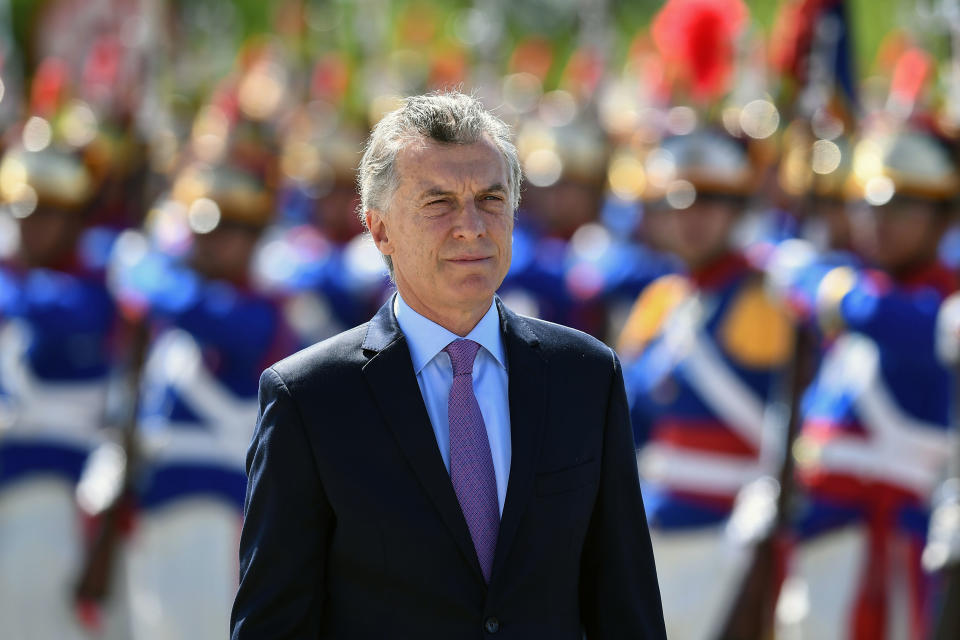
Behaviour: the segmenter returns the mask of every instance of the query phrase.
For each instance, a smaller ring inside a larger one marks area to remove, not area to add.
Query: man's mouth
[[[459,256],[457,257],[447,259],[453,263],[464,264],[478,263],[489,260],[493,257],[491,256]]]

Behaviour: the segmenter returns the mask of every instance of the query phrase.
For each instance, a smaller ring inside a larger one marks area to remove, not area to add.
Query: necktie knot
[[[472,375],[474,361],[480,347],[479,343],[465,339],[459,339],[451,342],[443,350],[449,354],[453,370],[454,377],[464,375]]]

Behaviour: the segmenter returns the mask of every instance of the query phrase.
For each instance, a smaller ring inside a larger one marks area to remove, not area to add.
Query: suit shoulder
[[[362,345],[369,323],[365,323],[305,348],[277,362],[270,367],[287,387],[300,386],[305,382],[345,374],[353,370],[359,371],[366,359],[362,357]]]
[[[570,358],[581,362],[587,360],[604,363],[608,366],[612,363],[615,357],[614,351],[606,344],[594,337],[577,329],[543,320],[522,316],[523,320],[538,338],[541,351],[549,361],[560,362]]]

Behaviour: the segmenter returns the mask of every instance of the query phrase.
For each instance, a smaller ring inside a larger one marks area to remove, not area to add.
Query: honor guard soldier
[[[675,81],[671,108],[663,108],[661,142],[642,156],[644,213],[657,220],[660,241],[684,263],[686,275],[668,275],[652,281],[639,297],[624,326],[619,342],[638,455],[638,463],[655,553],[668,636],[693,640],[711,637],[723,620],[745,567],[745,559],[725,537],[725,526],[740,488],[770,471],[760,463],[765,411],[775,380],[792,353],[793,330],[785,314],[765,293],[763,279],[734,244],[732,234],[759,182],[761,142],[775,132],[777,111],[769,100],[759,98],[742,105],[730,99],[725,110],[735,116],[737,128],[706,117],[709,105],[722,102],[733,75],[735,44],[749,16],[745,4],[735,1],[693,2],[670,0],[653,21],[653,37],[665,66],[665,75]]]
[[[545,117],[530,117],[518,130],[517,145],[526,178],[523,211],[519,218],[523,222],[514,232],[517,249],[501,291],[508,303],[517,303],[537,317],[574,327],[596,336],[602,336],[605,328],[605,311],[596,281],[580,287],[570,284],[569,270],[575,262],[570,256],[569,240],[583,225],[596,221],[601,205],[608,153],[605,133],[586,116],[586,105],[577,104],[567,92],[555,91],[544,95],[540,102]],[[564,125],[550,124],[560,100],[570,112]]]
[[[954,143],[937,134],[932,124],[915,117],[906,122],[889,117],[876,117],[854,149],[851,181],[851,243],[870,268],[856,268],[848,265],[800,270],[792,295],[807,299],[829,343],[819,370],[804,400],[802,428],[794,449],[800,486],[806,496],[799,509],[796,547],[790,576],[784,585],[777,612],[779,631],[792,637],[825,639],[926,638],[931,590],[919,562],[927,527],[930,496],[943,476],[950,449],[948,436],[951,377],[935,350],[936,320],[941,303],[956,287],[955,275],[938,262],[937,248],[949,223],[959,188]]]
[[[110,243],[102,231],[86,228],[89,205],[95,194],[95,180],[79,153],[51,140],[51,126],[46,120],[34,116],[23,129],[23,142],[6,150],[0,163],[1,238],[19,238],[0,262],[0,618],[3,637],[19,640],[85,638],[73,614],[73,587],[81,562],[83,535],[73,493],[87,455],[99,437],[105,416],[108,381],[112,370],[112,339],[118,324],[113,301],[106,288],[103,270]]]
[[[576,231],[568,246],[565,274],[567,288],[573,298],[583,303],[601,304],[605,308],[606,330],[596,336],[612,344],[618,337],[629,313],[641,292],[654,280],[679,270],[680,266],[674,256],[658,249],[652,226],[650,212],[643,207],[640,200],[644,183],[641,155],[635,151],[621,150],[613,156],[608,174],[611,189],[605,196],[599,223],[586,223]]]
[[[853,158],[853,142],[850,136],[839,134],[832,138],[816,136],[807,119],[796,119],[784,132],[778,172],[778,185],[791,200],[796,217],[802,221],[801,237],[760,240],[750,248],[767,273],[769,290],[788,305],[795,321],[809,326],[818,343],[818,358],[827,346],[816,322],[816,288],[823,276],[833,268],[843,266],[858,268],[863,264],[851,241],[851,220],[848,214],[848,205]],[[836,119],[839,131],[844,126]]]
[[[719,129],[702,126],[685,135],[668,136],[652,154],[661,176],[653,175],[645,195],[648,208],[669,208],[665,221],[666,243],[685,264],[687,275],[667,275],[652,282],[640,296],[625,325],[618,347],[623,361],[641,477],[658,569],[668,636],[693,639],[707,638],[720,622],[743,567],[724,539],[724,527],[739,489],[764,473],[759,460],[765,409],[775,375],[790,356],[793,333],[784,313],[766,297],[762,279],[732,243],[731,234],[746,204],[753,173],[746,143]]]
[[[144,309],[155,336],[145,365],[140,413],[139,439],[143,460],[138,481],[138,516],[128,550],[129,597],[134,639],[226,637],[230,607],[237,585],[236,553],[246,481],[243,463],[257,415],[257,383],[261,371],[290,348],[279,305],[249,285],[250,263],[262,231],[273,215],[273,198],[258,179],[235,166],[193,164],[182,170],[175,181],[167,211],[181,212],[193,233],[192,247],[183,259],[148,250],[145,238],[131,235],[118,242],[114,267],[122,304]]]
[[[279,204],[280,219],[270,232],[256,264],[256,276],[265,286],[282,294],[286,319],[295,332],[299,345],[304,347],[362,323],[373,314],[389,294],[389,279],[373,244],[364,236],[356,211],[356,184],[355,171],[363,146],[362,136],[331,107],[312,104],[299,109],[287,129],[279,163],[282,176]]]
[[[572,304],[564,279],[568,246],[564,239],[546,236],[534,225],[524,223],[526,209],[522,209],[513,232],[512,258],[509,272],[497,293],[511,308],[519,310],[525,315],[561,323],[569,315]]]

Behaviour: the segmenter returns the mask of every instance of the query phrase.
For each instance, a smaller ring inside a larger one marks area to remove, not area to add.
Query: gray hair
[[[510,127],[499,118],[486,109],[477,98],[457,91],[448,91],[408,97],[399,108],[385,115],[373,129],[366,143],[357,174],[358,187],[361,200],[358,213],[366,229],[365,212],[371,209],[384,210],[398,185],[399,179],[396,169],[396,155],[411,141],[425,139],[451,144],[472,144],[487,136],[503,156],[507,167],[507,188],[512,210],[516,212],[520,198],[521,169],[516,148],[512,142]],[[392,276],[393,270],[392,261],[389,256],[382,256]]]

